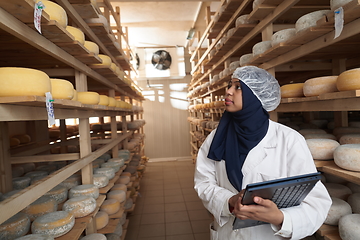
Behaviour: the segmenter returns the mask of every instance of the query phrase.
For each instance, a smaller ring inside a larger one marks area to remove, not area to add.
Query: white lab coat
[[[228,180],[225,168],[225,161],[216,161],[206,158],[216,130],[214,130],[209,135],[199,150],[196,165],[195,176],[194,180],[195,184],[195,189],[202,200],[204,205],[214,216],[214,221],[210,229],[211,240],[230,240],[234,239],[253,240],[285,239],[281,236],[291,236],[291,239],[301,239],[312,234],[321,226],[325,219],[331,205],[331,199],[324,185],[319,181],[309,194],[299,206],[281,209],[285,217],[282,229],[276,229],[275,226],[268,224],[236,230],[232,230],[232,225],[235,217],[230,214],[228,207],[228,202],[229,198],[238,193]],[[309,173],[317,171],[310,152],[304,139],[298,132],[281,124],[269,120],[269,127],[266,136],[249,152],[242,169],[243,177],[242,188],[245,188],[247,184],[291,176]],[[290,231],[285,231],[290,221]]]

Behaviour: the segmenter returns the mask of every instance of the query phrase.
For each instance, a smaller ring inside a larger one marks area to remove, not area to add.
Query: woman
[[[280,87],[276,79],[265,70],[252,66],[247,66],[236,69],[227,87],[225,103],[226,109],[220,121],[218,128],[210,133],[198,152],[194,181],[196,190],[204,205],[212,214],[214,218],[211,228],[211,239],[228,240],[234,239],[255,240],[284,239],[301,239],[314,233],[324,222],[331,204],[331,200],[326,189],[320,181],[315,186],[309,194],[299,206],[282,209],[278,209],[276,205],[271,200],[255,197],[254,201],[258,204],[245,206],[241,204],[242,191],[247,184],[315,172],[317,171],[310,152],[304,139],[299,133],[285,126],[269,120],[268,112],[276,109],[280,102]],[[233,230],[233,224],[235,217],[242,220],[251,219],[270,223],[261,225]]]

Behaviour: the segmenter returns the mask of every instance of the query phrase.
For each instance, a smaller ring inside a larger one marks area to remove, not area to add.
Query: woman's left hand
[[[251,219],[270,223],[279,226],[281,226],[284,218],[283,214],[277,207],[275,203],[270,200],[261,198],[262,197],[254,197],[254,202],[258,204],[248,205],[242,205],[241,202],[241,198],[239,198],[234,208],[233,213],[236,217],[243,220],[247,219]]]

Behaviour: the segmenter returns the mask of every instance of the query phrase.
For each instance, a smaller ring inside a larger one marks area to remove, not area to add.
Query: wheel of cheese
[[[84,45],[85,41],[85,36],[83,32],[78,28],[71,26],[67,26],[66,29],[75,39],[77,41],[83,45]]]
[[[334,135],[326,133],[321,133],[317,134],[315,133],[311,133],[309,134],[305,134],[303,135],[305,139],[329,139],[336,140],[336,137]]]
[[[339,234],[341,239],[344,240],[355,240],[359,239],[359,234],[360,218],[360,214],[348,214],[350,215],[343,216],[339,221]]]
[[[334,225],[334,226],[338,225],[339,220],[341,217],[352,213],[352,209],[349,203],[341,199],[333,197],[331,197],[332,201],[332,203],[327,216],[324,223],[330,225]]]
[[[79,92],[77,93],[78,101],[84,104],[98,105],[97,104],[99,103],[100,99],[100,95],[96,92]]]
[[[117,73],[119,78],[122,79],[124,79],[125,75],[125,72],[123,71],[119,68],[116,69],[116,73]]]
[[[115,98],[111,97],[109,97],[109,105],[107,106],[111,107],[115,107],[116,106],[116,102]]]
[[[74,94],[72,99],[70,100],[77,101],[78,101],[78,93],[74,88]]]
[[[272,41],[263,41],[258,43],[257,43],[253,46],[252,51],[254,57],[263,53],[272,47],[271,42]]]
[[[331,11],[329,10],[318,10],[304,15],[297,20],[295,24],[295,28],[297,33],[305,30],[311,27],[317,26],[316,25],[317,21],[323,17]]]
[[[57,21],[58,24],[64,28],[66,28],[67,24],[68,24],[68,20],[66,12],[61,6],[51,1],[45,0],[41,0],[45,7],[44,10],[49,16],[50,20],[54,20]]]
[[[102,54],[99,54],[98,56],[102,61],[103,62],[99,64],[95,64],[95,65],[108,66],[110,69],[112,61],[110,57],[106,55]]]
[[[287,84],[283,85],[280,87],[281,91],[281,97],[284,98],[291,98],[304,97],[303,90],[304,83],[294,83],[292,84]]]
[[[133,199],[132,198],[128,198],[125,203],[124,208],[127,210],[131,209],[133,206]]]
[[[31,223],[30,218],[24,213],[20,212],[10,218],[0,225],[0,239],[5,240],[12,240],[19,237],[23,236],[27,233],[29,232]]]
[[[119,223],[120,225],[124,225],[126,223],[126,219],[127,215],[125,212],[121,217]]]
[[[79,196],[71,198],[65,202],[61,210],[66,211],[74,215],[75,218],[78,218],[86,216],[93,212],[96,208],[96,200],[92,197],[84,195],[85,196]]]
[[[120,202],[121,203],[125,201],[126,199],[126,192],[128,191],[118,190],[111,190],[107,195],[107,199],[114,199]]]
[[[330,7],[332,11],[333,11],[339,8],[352,1],[353,0],[330,0]]]
[[[113,233],[110,233],[106,234],[106,236],[107,240],[121,240],[121,235],[120,235]]]
[[[117,171],[118,172],[121,166],[121,163],[115,162],[106,162],[102,164],[101,163],[101,168],[113,168],[116,174]]]
[[[32,171],[34,171],[36,166],[35,165],[34,163],[25,163],[20,165],[24,170],[25,173]]]
[[[57,212],[48,213],[35,219],[31,225],[31,229],[32,233],[39,234],[46,234],[54,237],[54,238],[62,236],[69,232],[73,227],[75,223],[75,217],[71,214],[65,211],[55,211]]]
[[[125,185],[129,183],[130,181],[130,177],[128,176],[120,176],[118,180],[117,179],[116,184],[125,184]]]
[[[322,129],[318,129],[316,128],[312,129],[304,128],[306,129],[301,129],[298,131],[301,135],[305,136],[303,135],[312,134],[326,134],[326,131]]]
[[[43,165],[39,166],[34,170],[39,171],[45,171],[49,174],[57,170],[55,165]]]
[[[340,91],[344,91],[355,90],[360,89],[360,68],[356,68],[354,69],[348,70],[341,73],[338,77],[336,83],[337,89]]]
[[[334,152],[336,148],[340,146],[340,145],[337,141],[330,139],[306,139],[306,142],[308,146],[312,156],[315,160],[329,160],[334,159]]]
[[[100,210],[105,212],[109,215],[117,213],[120,209],[120,202],[115,199],[108,199],[104,201],[100,208]]]
[[[51,190],[44,194],[44,196],[47,196],[54,199],[58,204],[62,203],[66,201],[68,197],[68,189],[66,187],[59,185],[55,187],[51,189]]]
[[[303,87],[303,91],[305,96],[309,97],[314,96],[318,96],[322,94],[327,93],[336,92],[337,90],[336,84],[338,76],[326,76],[324,77],[319,77],[306,80]]]
[[[38,199],[22,210],[22,212],[26,213],[29,217],[31,221],[33,221],[37,218],[48,213],[54,212],[56,211],[58,206],[56,200],[47,196],[43,196]]]
[[[125,159],[123,158],[112,158],[107,161],[109,162],[115,162],[120,164],[120,167],[124,166],[125,162]]]
[[[56,99],[66,99],[71,100],[74,96],[74,88],[71,82],[67,80],[61,79],[55,79],[51,78],[50,80],[51,82],[51,93],[53,98]]]
[[[32,179],[36,177],[43,177],[48,176],[48,172],[44,171],[32,171],[27,173],[23,176],[28,177],[30,177]]]
[[[87,196],[92,197],[96,200],[99,196],[99,188],[97,187],[93,184],[86,184],[84,185],[79,185],[74,187],[69,190],[69,198],[71,198],[81,196]]]
[[[241,25],[248,24],[254,24],[258,22],[257,20],[249,20],[249,14],[245,14],[240,16],[236,19],[235,26],[237,27]]]
[[[101,188],[107,186],[109,182],[109,178],[106,175],[102,174],[94,174],[93,177],[93,184],[99,188]]]
[[[14,239],[17,240],[53,240],[55,239],[51,236],[43,234],[30,234]]]
[[[99,47],[96,43],[89,41],[85,41],[84,43],[84,47],[88,50],[96,55],[100,54],[99,53]]]
[[[127,186],[124,184],[115,184],[111,189],[111,191],[116,190],[121,190],[125,192],[127,192]]]
[[[115,170],[111,168],[97,168],[99,169],[94,169],[94,173],[97,174],[101,174],[106,175],[109,179],[110,180],[114,178],[115,176]]]
[[[348,144],[360,144],[360,134],[345,134],[340,137],[339,141],[341,145]]]
[[[0,67],[0,82],[1,86],[0,91],[0,97],[19,96],[29,96],[27,95],[45,96],[45,92],[51,92],[51,85],[49,77],[46,73],[38,70],[28,68],[12,67]]]
[[[98,233],[94,233],[87,235],[79,239],[82,240],[107,240],[106,236],[104,234]]]
[[[12,137],[8,139],[10,140],[9,141],[10,147],[14,147],[20,145],[20,140],[18,138]]]
[[[18,190],[23,189],[29,186],[31,181],[31,178],[29,177],[17,177],[12,179],[12,185],[14,190]]]
[[[352,171],[360,171],[360,144],[343,144],[345,145],[340,145],[334,152],[334,160],[335,164],[341,168]]]
[[[352,211],[352,213],[360,213],[360,193],[355,193],[351,194],[348,198],[347,201],[351,207]]]
[[[350,188],[353,194],[354,193],[360,193],[360,185],[350,182],[345,185]]]
[[[250,62],[254,56],[253,57],[253,53],[248,53],[250,54],[245,54],[241,56],[239,60],[240,62],[240,66],[244,66]]]
[[[95,216],[95,218],[97,230],[99,230],[103,228],[108,225],[109,219],[109,214],[108,216],[107,212],[103,211],[99,211]]]
[[[332,197],[339,198],[346,201],[348,197],[352,194],[351,189],[346,186],[342,184],[335,183],[331,183],[327,182],[323,184],[325,185],[325,186],[328,191],[330,196]]]
[[[19,166],[12,166],[12,177],[18,177],[23,176],[25,172],[23,167]]]
[[[116,73],[116,67],[117,67],[115,63],[111,62],[110,67],[113,71],[114,72]]]
[[[99,105],[108,106],[109,104],[109,97],[105,95],[99,95],[100,99],[99,103],[97,104]]]
[[[71,188],[81,184],[81,179],[79,175],[74,174],[74,175],[71,176],[59,184],[60,185],[66,187],[67,189],[71,189]]]
[[[271,40],[271,46],[273,46],[273,47],[283,42],[285,42],[293,37],[296,33],[296,29],[294,28],[288,28],[290,29],[285,29],[278,31],[272,35]]]

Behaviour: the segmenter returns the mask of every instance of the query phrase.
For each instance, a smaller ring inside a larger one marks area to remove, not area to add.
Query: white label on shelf
[[[343,29],[344,21],[344,11],[342,7],[340,7],[334,11],[335,17],[335,24],[334,22],[335,28],[335,34],[334,39],[340,36],[341,33]]]
[[[34,25],[36,29],[37,29],[40,34],[41,34],[41,21],[42,11],[45,7],[43,3],[40,1],[36,3],[35,2],[34,13]]]
[[[51,126],[55,124],[55,118],[54,113],[53,104],[52,102],[54,101],[50,92],[46,92],[45,95],[46,93],[46,107],[48,115],[48,120],[49,126]]]

